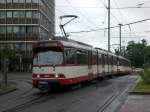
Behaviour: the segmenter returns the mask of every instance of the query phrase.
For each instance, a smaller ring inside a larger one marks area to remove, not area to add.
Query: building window
[[[7,0],[7,3],[12,3],[12,0]]]
[[[24,18],[25,16],[25,12],[23,11],[19,11],[19,17]]]
[[[8,18],[12,18],[12,11],[7,11],[7,16]]]
[[[5,3],[5,0],[0,0],[0,3]]]
[[[26,3],[31,3],[31,0],[26,0]]]
[[[25,51],[26,51],[26,43],[22,43],[20,46],[20,50]]]
[[[5,11],[0,11],[0,18],[5,18],[6,14]]]
[[[32,0],[32,3],[39,3],[39,0]]]
[[[21,33],[25,33],[25,27],[24,26],[20,26],[19,29],[20,34]]]
[[[38,33],[38,27],[34,26],[33,26],[32,30],[33,28],[33,33]]]
[[[29,18],[33,17],[32,16],[32,12],[31,11],[27,11],[26,13],[26,17]]]
[[[20,47],[19,44],[14,44],[15,51],[18,51]]]
[[[32,44],[27,44],[27,51],[31,52],[32,50]]]
[[[38,11],[33,11],[33,18],[39,18],[39,14]]]
[[[26,29],[26,33],[32,33],[32,26],[27,26]]]
[[[5,33],[6,31],[6,27],[4,26],[0,26],[0,33]]]
[[[13,17],[15,18],[19,17],[19,12],[17,11],[13,11]]]
[[[13,0],[13,3],[18,3],[20,1],[18,0]]]
[[[19,28],[20,27],[17,26],[13,27],[13,31],[14,33],[18,33],[19,32]]]
[[[19,0],[19,3],[25,3],[25,0]]]
[[[11,27],[13,26],[7,26],[7,33],[12,33],[13,28]]]

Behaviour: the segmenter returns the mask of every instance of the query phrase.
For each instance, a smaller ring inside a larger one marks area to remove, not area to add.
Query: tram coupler
[[[38,83],[38,87],[41,91],[50,90],[50,84],[48,82],[40,81]]]

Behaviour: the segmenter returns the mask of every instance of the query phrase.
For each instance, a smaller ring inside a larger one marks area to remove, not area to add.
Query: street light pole
[[[107,7],[108,11],[108,50],[110,53],[110,0],[108,0],[108,9]]]

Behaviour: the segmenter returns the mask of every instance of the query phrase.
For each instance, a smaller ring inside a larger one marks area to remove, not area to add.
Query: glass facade
[[[27,41],[25,42],[31,41],[44,40],[48,40],[51,38],[53,38],[54,34],[55,26],[54,28],[55,18],[55,8],[54,10],[55,4],[54,0],[0,0],[0,41]],[[18,52],[20,49],[21,53],[22,51],[27,52],[31,52],[32,44],[30,43],[29,45],[28,43],[24,44],[15,44],[14,42],[11,48],[12,48]],[[2,49],[2,44],[1,47]]]

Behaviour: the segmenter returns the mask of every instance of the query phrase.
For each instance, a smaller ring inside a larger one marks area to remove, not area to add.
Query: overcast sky
[[[63,15],[69,14],[70,15],[76,15],[79,17],[66,26],[65,25],[66,32],[73,32],[84,31],[103,28],[107,27],[107,8],[106,10],[105,4],[107,5],[108,0],[56,0],[56,31],[57,35],[60,35],[59,23],[60,21],[59,17]],[[144,19],[150,18],[150,1],[148,0],[111,0],[111,8],[135,7],[139,4],[143,3],[144,4],[139,6],[143,7],[145,8],[135,8],[115,9],[111,9],[111,26],[115,26],[119,24],[119,23],[126,24],[132,22],[138,21]],[[137,42],[144,38],[150,42],[149,36],[150,34],[150,21],[146,21],[141,23],[136,24],[129,26],[122,27],[122,37],[133,37],[131,38],[122,38],[122,46],[126,46],[128,42],[129,41],[133,40]],[[107,34],[107,30],[97,30],[99,31],[84,33],[79,33],[75,34],[71,33],[69,38],[83,42],[87,43],[91,45],[105,49],[107,49],[108,41]],[[111,45],[113,44],[118,44],[120,39],[115,37],[119,37],[119,28],[113,28],[115,29],[111,29]],[[114,45],[112,46],[111,46],[111,50],[118,47]]]

